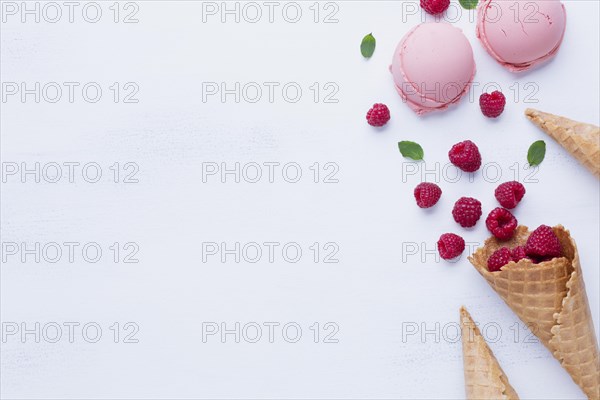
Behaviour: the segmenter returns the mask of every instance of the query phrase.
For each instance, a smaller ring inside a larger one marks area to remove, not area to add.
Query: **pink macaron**
[[[531,0],[482,0],[477,9],[477,23],[476,34],[486,50],[492,57],[508,70],[514,72],[526,71],[547,61],[556,55],[562,42],[566,25],[566,12],[563,4],[558,0],[543,0],[539,1]]]
[[[447,23],[423,23],[416,26],[405,35],[396,48],[390,68],[397,91],[407,105],[420,116],[430,112],[444,110],[461,99],[468,90],[475,74],[476,68],[471,45],[461,30]]]

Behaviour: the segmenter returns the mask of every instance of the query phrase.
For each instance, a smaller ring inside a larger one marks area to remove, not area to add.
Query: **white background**
[[[578,241],[591,310],[599,331],[599,188],[597,179],[522,116],[527,106],[599,124],[598,2],[567,1],[568,23],[563,45],[555,60],[537,70],[516,76],[504,70],[486,54],[475,36],[474,14],[465,12],[455,19],[473,45],[479,86],[449,112],[419,118],[397,97],[388,68],[397,41],[424,16],[407,14],[416,4],[386,1],[338,1],[337,23],[315,23],[310,1],[300,3],[304,14],[298,24],[285,22],[278,7],[274,22],[221,21],[217,15],[202,23],[202,2],[140,1],[136,24],[113,23],[110,2],[102,2],[103,16],[97,24],[84,22],[79,8],[74,23],[21,22],[18,16],[9,16],[1,31],[1,82],[98,82],[104,90],[100,102],[87,104],[77,90],[75,102],[39,103],[13,95],[1,104],[2,163],[96,162],[102,166],[103,178],[93,185],[76,174],[75,182],[39,183],[11,175],[1,187],[2,242],[99,242],[104,252],[99,263],[62,260],[55,264],[10,256],[1,268],[1,322],[81,323],[71,344],[65,336],[57,343],[10,335],[2,345],[0,394],[6,398],[464,398],[460,342],[453,343],[460,305],[465,304],[479,323],[490,326],[490,345],[520,396],[526,399],[569,399],[585,397],[543,345],[526,341],[528,331],[463,256],[457,263],[445,263],[423,249],[432,250],[441,232],[456,232],[473,244],[488,236],[483,219],[497,204],[492,193],[499,182],[526,178],[526,152],[533,140],[546,139],[547,155],[514,215],[527,226],[564,224]],[[304,251],[299,263],[285,262],[278,251],[275,262],[220,262],[217,255],[202,263],[202,242],[271,242],[297,242]],[[221,102],[217,96],[202,102],[202,82],[297,82],[304,89],[300,101],[288,104],[277,91],[274,102]],[[214,176],[202,183],[202,164],[206,163],[297,162],[304,173],[299,183],[286,183],[279,169],[274,182],[237,183]],[[214,336],[202,343],[202,322],[249,323],[294,322],[302,326],[302,339],[288,344],[278,329],[269,344],[266,327],[258,344]],[[438,205],[427,212],[416,207],[412,192],[423,177],[406,173],[410,160],[402,159],[396,146],[399,140],[415,140],[424,147],[427,169],[441,168],[426,179],[440,183],[444,193]],[[442,175],[450,146],[466,138],[476,142],[489,169],[453,183]],[[477,102],[483,85],[495,81],[509,98],[505,113],[496,121],[482,117]],[[484,216],[469,232],[455,224],[450,213],[453,202],[465,194],[483,202]],[[385,129],[372,129],[363,118],[374,102],[388,103],[393,117]],[[139,264],[113,263],[110,244],[137,242]],[[138,104],[113,103],[110,84],[136,82]],[[110,164],[136,162],[139,183],[113,183]],[[309,88],[314,82],[338,84],[337,103],[315,103]],[[111,324],[137,323],[139,343],[113,343]],[[336,242],[338,263],[314,263],[309,245]],[[337,163],[336,183],[313,183],[311,164]],[[374,57],[365,62],[358,49],[361,38],[371,31],[378,40]],[[98,343],[86,343],[79,328],[89,321],[101,325],[104,334]],[[338,343],[323,343],[324,323],[336,323]],[[417,324],[420,333],[403,338],[403,328]],[[319,343],[315,343],[310,326],[320,322]],[[410,255],[406,247],[418,248],[419,254]]]

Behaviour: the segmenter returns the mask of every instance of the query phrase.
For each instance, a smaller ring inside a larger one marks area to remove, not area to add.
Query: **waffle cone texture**
[[[596,125],[579,122],[563,117],[547,113],[532,109],[527,109],[525,112],[526,117],[555,140],[598,178],[600,178],[600,128]]]
[[[460,313],[461,326],[466,399],[470,400],[519,400],[518,395],[510,384],[507,377],[498,362],[467,310],[461,306]]]
[[[490,272],[487,267],[487,259],[498,248],[506,246],[510,248],[525,244],[530,233],[526,226],[519,226],[511,240],[502,242],[492,237],[468,259],[506,303],[533,332],[567,371],[575,382],[591,400],[600,400],[600,370],[598,346],[581,271],[580,261],[575,242],[565,228],[559,225],[553,228],[561,244],[563,257],[536,264],[527,259],[509,263],[496,272]]]

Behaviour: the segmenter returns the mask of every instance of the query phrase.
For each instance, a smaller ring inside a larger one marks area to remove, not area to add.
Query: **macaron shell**
[[[549,59],[555,55],[562,41],[566,26],[566,12],[562,3],[557,0],[534,1],[530,0],[484,0],[478,7],[477,35],[489,54],[511,71],[517,71],[526,70]]]
[[[398,92],[412,109],[420,115],[431,111],[447,109],[449,105],[458,101],[467,91],[475,73],[475,64],[471,45],[460,29],[446,23],[422,23],[407,33],[396,48],[390,70],[393,74]]]

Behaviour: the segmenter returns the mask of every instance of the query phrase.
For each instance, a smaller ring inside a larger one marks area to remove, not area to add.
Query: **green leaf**
[[[400,152],[403,156],[415,160],[423,160],[424,152],[421,146],[417,143],[410,141],[400,141],[398,145]]]
[[[542,139],[533,143],[528,150],[527,159],[530,165],[531,166],[535,166],[540,164],[544,159],[546,151],[546,144]]]
[[[361,50],[361,54],[366,58],[370,58],[373,54],[375,50],[376,45],[376,41],[372,34],[370,33],[364,37],[361,43],[360,50]]]
[[[468,10],[476,8],[477,4],[478,4],[478,0],[459,0],[459,2],[463,8],[464,8]]]

